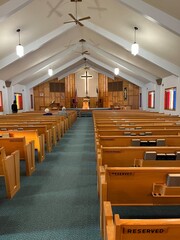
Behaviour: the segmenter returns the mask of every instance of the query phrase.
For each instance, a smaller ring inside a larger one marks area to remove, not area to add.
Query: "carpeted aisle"
[[[0,203],[0,240],[89,240],[100,240],[99,223],[99,200],[97,196],[96,177],[96,170],[93,125],[92,118],[79,118],[73,126],[65,135],[53,150],[53,152],[46,155],[45,161],[41,164],[36,163],[36,172],[30,177],[21,176],[21,188],[19,193],[11,200],[4,199],[1,188]]]

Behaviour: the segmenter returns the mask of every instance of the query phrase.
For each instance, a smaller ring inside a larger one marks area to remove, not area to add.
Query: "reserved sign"
[[[168,228],[132,228],[124,227],[123,229],[123,233],[126,234],[163,234],[168,232]]]

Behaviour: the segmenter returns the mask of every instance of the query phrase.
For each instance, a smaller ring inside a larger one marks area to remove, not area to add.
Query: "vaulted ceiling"
[[[84,67],[86,58],[86,64],[98,72],[103,73],[110,77],[114,77],[113,69],[117,66],[120,70],[119,76],[120,76],[140,86],[150,82],[156,83],[156,79],[166,77],[170,75],[180,76],[180,0],[174,0],[99,0],[0,0],[0,80],[11,81],[13,85],[18,84],[22,84],[30,88],[50,79],[47,73],[49,67],[53,68],[54,72],[54,76],[60,79]],[[20,41],[25,49],[25,54],[23,58],[16,57],[15,48],[19,40],[16,30],[21,28],[20,37]],[[138,55],[134,56],[130,53],[131,45],[134,41],[134,27],[138,27],[136,34],[136,40],[140,47],[140,51]],[[69,14],[71,14],[79,19],[89,16],[91,18],[80,22],[84,25],[80,26],[77,22],[63,23],[74,20]],[[85,42],[80,41],[83,38]]]

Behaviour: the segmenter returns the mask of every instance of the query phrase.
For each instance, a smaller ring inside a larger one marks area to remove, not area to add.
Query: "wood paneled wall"
[[[107,77],[102,74],[99,74],[99,86],[98,84],[99,91],[98,95],[99,103],[99,107],[118,107],[134,109],[138,109],[139,107],[139,87],[122,78],[118,77],[115,77],[115,79],[111,79]],[[122,81],[123,88],[122,91],[108,91],[108,83],[114,81]]]
[[[109,107],[108,92],[108,77],[102,74],[98,74],[98,106],[101,107]]]
[[[69,76],[65,78],[65,105],[63,106],[66,106],[68,108],[72,107],[72,99],[75,98],[75,74],[70,74]]]
[[[98,76],[98,97],[90,97],[90,108],[101,107],[123,107],[135,109],[139,109],[139,87],[131,83],[126,80],[119,77],[114,79],[111,79],[104,75],[99,73]],[[76,97],[75,80],[75,74],[70,74],[69,76],[59,81],[66,83],[65,84],[65,92],[50,92],[49,85],[50,82],[58,82],[58,79],[54,79],[40,85],[34,88],[34,104],[35,110],[41,110],[45,108],[50,106],[53,100],[60,105],[68,108],[73,106],[72,100],[76,98],[77,100],[77,108],[81,108],[83,104],[83,97]],[[108,82],[112,82],[115,81],[123,81],[123,87],[122,91],[116,91],[108,92]]]

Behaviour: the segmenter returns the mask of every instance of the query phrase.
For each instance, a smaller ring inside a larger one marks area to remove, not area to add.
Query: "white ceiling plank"
[[[96,52],[97,53],[110,60],[114,63],[119,65],[123,67],[124,68],[128,69],[130,71],[135,73],[135,74],[140,76],[154,83],[156,83],[156,81],[157,77],[152,75],[153,74],[148,73],[129,63],[117,57],[112,55],[113,54],[108,53],[105,51],[99,48],[95,48],[95,47],[89,44],[87,44],[89,48]]]
[[[60,35],[64,33],[70,29],[74,27],[75,26],[70,25],[66,24],[68,25],[64,25],[58,28],[44,36],[40,38],[26,46],[24,46],[24,49],[25,55],[38,49],[43,45]],[[0,61],[0,69],[1,69],[12,63],[18,59],[19,59],[15,52],[14,53],[6,57]]]
[[[89,29],[96,33],[97,33],[102,36],[111,41],[119,45],[128,51],[130,51],[131,47],[131,43],[120,37],[110,32],[103,28],[98,26],[98,25],[93,24],[93,23],[88,21],[83,23],[85,27],[86,26]]]
[[[102,67],[98,66],[100,65],[96,66],[90,62],[90,63],[88,62],[90,68],[94,69],[93,70],[103,74],[107,76],[108,76],[108,77],[113,79],[114,78],[113,74],[111,74],[107,71],[106,70],[102,70]],[[82,63],[78,65],[74,68],[68,68],[68,71],[66,73],[62,74],[60,73],[59,77],[58,78],[59,80],[63,78],[64,77],[65,77],[73,72],[75,72],[83,68],[84,66],[84,62],[82,62]]]
[[[32,75],[37,72],[38,72],[42,69],[43,69],[49,65],[51,65],[56,61],[63,58],[78,48],[78,45],[73,45],[67,49],[55,55],[40,63],[32,67],[26,71],[11,79],[10,80],[12,83],[12,85],[15,85],[19,83],[28,77]]]
[[[61,79],[66,77],[71,74],[72,74],[72,71],[74,73],[78,71],[79,68],[83,66],[83,64],[79,64],[81,65],[77,65],[76,67],[72,68],[68,68],[68,71],[67,72],[62,74],[60,73],[59,77],[58,75],[58,80],[62,80]]]
[[[144,83],[143,82],[136,79],[132,77],[127,75],[128,74],[122,73],[120,70],[119,75],[119,76],[124,77],[122,78],[126,79],[131,82],[140,87],[143,87],[144,85]],[[90,56],[88,56],[87,59],[88,59],[100,66],[110,71],[110,72],[114,72],[114,68],[112,68],[105,64],[100,62],[101,61],[99,61],[95,59]]]
[[[139,54],[139,55],[155,64],[160,67],[172,73],[172,75],[180,76],[180,67],[179,67],[176,65],[166,60],[161,58],[156,55],[141,48],[140,47]]]
[[[176,34],[180,35],[180,21],[177,19],[158,9],[148,4],[141,0],[118,0],[119,2],[124,4],[132,8],[138,12],[139,12],[144,16],[151,21],[155,22],[167,29]]]
[[[156,55],[145,50],[141,48],[138,55],[147,60],[153,63],[177,76],[180,76],[180,68],[174,64],[166,60],[161,58]],[[84,23],[84,25],[89,29],[95,32],[109,40],[115,43],[129,51],[130,51],[131,47],[131,43],[108,31],[92,23],[88,22]]]
[[[82,56],[80,56],[76,58],[71,61],[69,61],[69,62],[65,64],[60,67],[53,70],[54,73],[53,76],[58,74],[60,72],[67,68],[69,68],[74,64],[82,59]],[[36,80],[31,82],[32,83],[27,84],[27,88],[30,89],[45,81],[47,81],[49,78],[48,74],[45,75],[40,78]]]
[[[8,2],[0,6],[0,22],[2,22],[10,16],[20,10],[27,5],[33,1],[31,0],[9,0]]]

